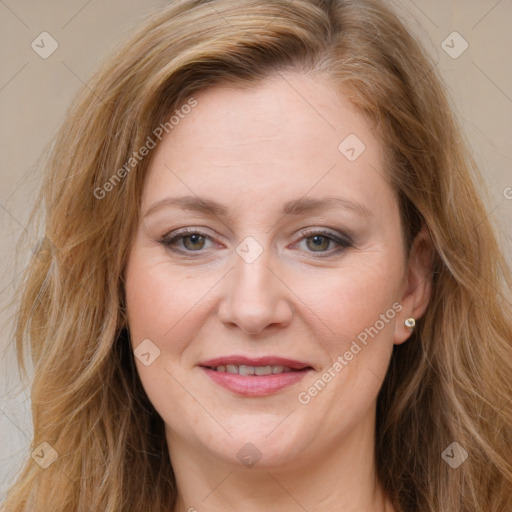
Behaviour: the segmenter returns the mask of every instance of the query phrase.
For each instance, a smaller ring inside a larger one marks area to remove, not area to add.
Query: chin
[[[204,450],[208,450],[212,456],[224,461],[227,465],[234,465],[240,468],[276,469],[286,467],[302,454],[303,455],[311,441],[305,435],[301,436],[297,425],[292,425],[286,418],[283,422],[284,415],[271,417],[265,416],[259,423],[256,417],[249,424],[245,421],[240,421],[235,418],[230,422],[225,421],[223,425],[232,436],[223,431],[221,436],[218,431],[210,432],[204,437],[205,430],[197,432],[200,443],[204,445]],[[312,430],[304,428],[304,434]]]

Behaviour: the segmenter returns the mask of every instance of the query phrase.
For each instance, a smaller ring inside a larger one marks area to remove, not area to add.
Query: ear
[[[403,308],[399,318],[397,315],[397,321],[395,327],[394,343],[398,345],[404,342],[410,337],[411,333],[404,323],[407,318],[413,318],[417,320],[422,317],[426,310],[430,299],[432,284],[432,270],[434,255],[434,248],[431,237],[425,224],[423,224],[412,245],[405,272],[400,303]]]

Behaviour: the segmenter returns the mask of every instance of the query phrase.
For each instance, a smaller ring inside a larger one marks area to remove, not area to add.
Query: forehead
[[[269,204],[274,200],[281,203],[307,194],[311,196],[330,194],[337,191],[347,194],[356,200],[367,201],[369,196],[392,194],[383,173],[381,147],[372,127],[342,94],[335,90],[329,79],[294,73],[278,73],[249,88],[217,86],[201,91],[193,96],[198,104],[176,124],[157,147],[150,166],[143,195],[143,205],[162,198],[166,193],[208,196],[222,196],[233,203],[242,198],[248,203]]]

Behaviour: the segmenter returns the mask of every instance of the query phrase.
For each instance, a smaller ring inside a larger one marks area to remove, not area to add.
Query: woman
[[[153,17],[102,68],[79,95],[57,138],[43,191],[45,242],[30,264],[23,287],[16,335],[21,366],[27,340],[36,366],[33,387],[34,450],[3,510],[151,510],[317,510],[451,512],[511,511],[512,507],[512,308],[504,296],[512,281],[470,174],[476,170],[431,63],[394,14],[379,1],[185,0],[173,3]]]

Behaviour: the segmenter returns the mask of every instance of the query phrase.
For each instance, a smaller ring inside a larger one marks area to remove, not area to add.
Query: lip
[[[237,394],[247,396],[268,396],[286,387],[294,384],[303,379],[308,372],[314,369],[308,363],[275,356],[267,356],[256,358],[238,355],[230,355],[211,359],[201,362],[199,365],[208,377],[215,383]],[[211,368],[229,364],[256,366],[284,366],[292,369],[295,371],[278,374],[274,374],[259,376],[244,376],[217,371]]]

